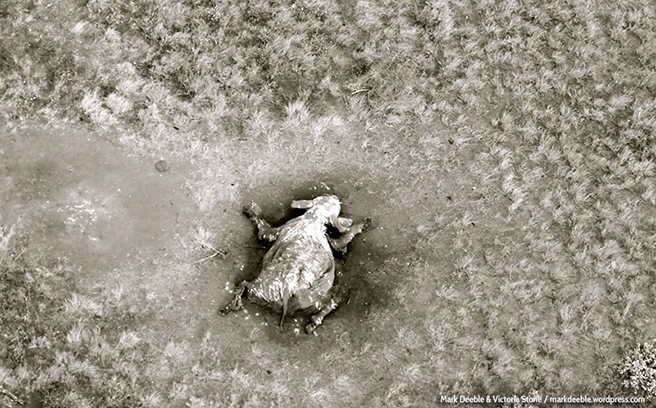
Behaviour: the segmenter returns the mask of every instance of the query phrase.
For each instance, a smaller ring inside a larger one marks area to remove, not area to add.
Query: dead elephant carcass
[[[245,292],[249,300],[276,308],[281,311],[280,328],[288,312],[307,309],[314,313],[306,327],[306,332],[312,333],[327,315],[338,306],[333,293],[333,285],[335,277],[335,261],[332,250],[343,251],[356,234],[363,232],[367,220],[353,225],[353,219],[339,217],[341,208],[339,199],[333,195],[324,195],[311,200],[292,201],[291,208],[308,209],[304,214],[289,221],[280,227],[274,228],[263,219],[261,209],[254,203],[243,210],[257,227],[259,239],[274,243],[263,258],[261,274],[254,280],[241,282],[237,287],[234,299],[220,312],[225,313],[242,309],[242,298]],[[327,225],[333,225],[341,235],[337,239],[327,235]]]

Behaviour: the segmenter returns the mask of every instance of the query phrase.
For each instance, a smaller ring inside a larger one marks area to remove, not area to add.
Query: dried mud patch
[[[34,127],[3,135],[0,151],[0,202],[3,223],[9,225],[20,219],[29,235],[29,243],[25,255],[37,259],[61,258],[76,274],[83,285],[91,287],[102,282],[127,286],[148,281],[152,290],[163,287],[155,283],[159,280],[144,273],[145,265],[161,264],[176,257],[181,236],[186,234],[194,205],[180,175],[183,171],[177,163],[162,173],[155,166],[158,159],[130,157],[125,151],[95,136],[69,129],[52,126],[48,128]]]

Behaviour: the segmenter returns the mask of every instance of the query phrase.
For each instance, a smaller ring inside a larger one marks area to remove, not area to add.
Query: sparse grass
[[[0,366],[0,384],[22,397],[41,389],[45,398],[83,407],[85,399],[138,398],[144,405],[259,406],[297,404],[305,406],[433,406],[441,395],[514,393],[620,395],[626,392],[615,369],[633,346],[655,337],[656,191],[656,103],[656,10],[652,1],[604,2],[558,0],[554,2],[435,1],[430,3],[381,1],[228,2],[182,1],[91,1],[87,3],[4,1],[0,6],[0,111],[7,129],[30,119],[63,120],[108,130],[111,139],[136,155],[176,155],[189,159],[195,173],[187,180],[199,209],[197,241],[187,246],[223,249],[252,231],[223,232],[237,225],[240,205],[251,199],[280,200],[305,182],[333,177],[358,186],[381,227],[367,237],[367,248],[382,260],[354,259],[349,271],[361,273],[373,306],[353,300],[363,310],[359,327],[342,327],[354,337],[346,343],[281,345],[255,336],[238,345],[207,335],[199,347],[192,338],[147,346],[137,320],[120,329],[110,323],[96,332],[89,321],[107,321],[141,301],[123,297],[114,307],[110,297],[77,293],[58,271],[7,266],[9,304],[3,310],[24,337],[12,337],[12,362]],[[40,361],[26,360],[30,344],[51,344]],[[49,320],[35,313],[40,301],[46,311],[65,311]],[[3,248],[9,260],[21,250]],[[246,252],[235,251],[230,256],[241,261]],[[45,335],[30,332],[42,324]]]
[[[133,332],[122,327],[139,327],[139,320],[148,316],[147,310],[143,310],[139,317],[117,304],[113,298],[100,296],[91,297],[77,293],[73,278],[64,265],[36,266],[17,258],[11,247],[21,248],[20,239],[25,233],[19,229],[10,228],[8,233],[2,235],[4,245],[0,252],[0,295],[3,300],[0,317],[3,332],[0,341],[3,353],[1,357],[2,387],[10,390],[19,399],[3,399],[4,404],[23,402],[30,405],[59,406],[125,406],[137,403],[151,387],[141,376],[143,363],[147,361],[148,349]]]

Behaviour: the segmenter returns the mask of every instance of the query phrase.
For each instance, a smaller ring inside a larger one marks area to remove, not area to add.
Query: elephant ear
[[[340,233],[343,233],[347,231],[349,227],[353,224],[353,220],[348,218],[344,218],[335,216],[330,218],[330,222],[332,226],[336,228]]]
[[[295,200],[291,202],[291,207],[297,209],[308,209],[312,207],[314,203],[310,200]]]

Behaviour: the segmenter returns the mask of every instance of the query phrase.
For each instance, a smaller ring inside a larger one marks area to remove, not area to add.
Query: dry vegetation
[[[380,225],[396,228],[394,237],[373,233],[371,247],[390,254],[384,262],[362,261],[359,268],[373,272],[367,283],[390,296],[366,313],[359,337],[312,349],[308,342],[293,346],[268,342],[260,329],[237,328],[248,333],[242,345],[227,345],[208,333],[199,345],[176,339],[149,347],[138,339],[149,310],[118,326],[116,317],[143,302],[137,297],[118,298],[103,294],[77,294],[57,267],[17,264],[4,252],[0,285],[3,297],[1,323],[17,334],[1,339],[7,351],[0,361],[0,385],[25,400],[35,393],[64,406],[160,406],[262,406],[294,404],[302,406],[432,406],[442,394],[547,394],[632,395],[617,369],[629,349],[656,337],[656,274],[656,6],[650,1],[352,1],[122,1],[4,1],[0,5],[0,118],[8,130],[34,119],[79,123],[106,132],[132,155],[175,155],[189,159],[196,171],[189,179],[199,211],[198,224],[209,231],[217,229],[257,189],[267,184],[295,186],[333,173],[362,187],[379,203],[373,209]],[[231,235],[222,235],[213,246],[230,245]]]

